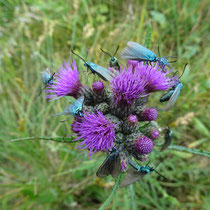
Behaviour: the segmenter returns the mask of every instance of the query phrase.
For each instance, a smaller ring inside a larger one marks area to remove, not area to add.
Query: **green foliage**
[[[48,137],[55,140],[72,140],[70,128],[71,120],[62,123],[58,122],[64,117],[52,117],[51,115],[63,110],[69,102],[63,99],[57,101],[47,102],[44,98],[44,93],[37,98],[37,94],[42,86],[40,78],[40,71],[50,66],[54,72],[62,64],[63,60],[68,60],[73,57],[70,52],[71,47],[84,58],[88,47],[90,50],[89,60],[103,66],[108,65],[109,58],[100,52],[100,48],[113,52],[119,43],[121,49],[130,40],[144,44],[157,53],[157,46],[160,46],[161,55],[177,56],[177,62],[173,65],[180,74],[185,63],[189,63],[185,73],[181,79],[184,85],[176,105],[171,112],[161,114],[172,126],[174,133],[174,143],[194,152],[210,151],[209,140],[209,122],[207,111],[209,107],[209,84],[208,77],[210,64],[209,60],[208,37],[209,19],[208,0],[183,1],[179,0],[167,1],[156,1],[152,0],[144,1],[92,1],[78,0],[42,1],[38,0],[12,1],[6,1],[0,0],[0,7],[0,92],[1,96],[0,105],[1,116],[0,121],[0,180],[1,184],[0,193],[0,209],[98,209],[105,200],[110,196],[114,182],[112,178],[100,179],[96,178],[95,172],[104,159],[104,154],[94,154],[91,160],[88,160],[88,152],[76,149],[78,143],[65,144],[49,141],[38,141]],[[168,150],[163,153],[151,155],[151,165],[156,166],[160,157],[165,160],[156,169],[168,179],[164,181],[154,173],[145,177],[142,181],[134,185],[134,191],[126,189],[119,189],[109,207],[115,209],[146,209],[209,209],[209,165],[207,157],[173,150]],[[82,62],[75,58],[79,64],[82,81],[90,84],[96,77],[92,75],[87,76]],[[164,106],[158,103],[159,95],[155,93],[150,102],[151,106]],[[9,139],[25,138],[31,135],[34,139],[13,142]],[[135,205],[132,203],[134,193],[135,191]],[[164,125],[160,118],[160,124]]]

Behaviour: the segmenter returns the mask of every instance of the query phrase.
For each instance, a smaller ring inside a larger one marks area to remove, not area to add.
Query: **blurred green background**
[[[173,143],[191,148],[210,150],[209,139],[209,93],[210,83],[208,79],[210,63],[209,57],[210,53],[208,46],[209,40],[209,0],[182,1],[170,0],[121,1],[63,0],[24,0],[0,0],[0,92],[0,165],[0,209],[98,209],[110,194],[115,181],[110,177],[100,179],[94,174],[106,155],[101,153],[93,155],[92,159],[88,160],[86,151],[76,149],[76,144],[66,144],[37,140],[13,142],[9,140],[14,138],[32,136],[67,136],[71,134],[70,121],[63,123],[58,122],[63,118],[52,118],[52,114],[63,110],[67,103],[66,99],[50,102],[46,101],[43,94],[37,99],[36,95],[42,86],[39,72],[50,66],[54,72],[64,61],[73,57],[70,52],[71,46],[84,58],[88,47],[90,50],[89,60],[103,66],[108,65],[109,58],[100,52],[100,46],[112,54],[119,43],[121,50],[130,39],[144,45],[147,25],[151,24],[151,38],[150,49],[157,53],[157,46],[160,46],[161,56],[171,55],[178,56],[178,60],[173,66],[181,73],[185,63],[189,63],[185,73],[181,80],[184,86],[175,107],[170,112],[161,114],[172,125],[175,135]],[[145,177],[143,181],[134,185],[136,209],[210,209],[210,198],[208,194],[210,187],[209,166],[210,162],[206,157],[198,156],[172,150],[168,150],[163,153],[153,155],[151,164],[155,166],[160,155],[165,159],[157,169],[169,179],[165,183],[154,173]],[[129,189],[120,189],[107,209],[132,209],[131,197]],[[76,58],[81,74],[83,82],[87,82],[87,75],[82,62]],[[156,106],[161,93],[152,95],[150,102],[151,106]],[[88,84],[95,80],[94,76],[88,75]],[[160,118],[159,123],[164,125]],[[126,62],[119,60],[122,64]]]

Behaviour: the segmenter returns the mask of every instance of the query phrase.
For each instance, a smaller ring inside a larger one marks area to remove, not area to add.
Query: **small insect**
[[[83,112],[82,114],[84,100],[84,96],[81,97],[74,102],[74,103],[69,105],[64,111],[65,112],[61,112],[53,115],[51,116],[67,115],[71,115],[81,117],[83,117]]]
[[[119,44],[118,46],[113,56],[112,56],[107,52],[102,49],[101,50],[101,51],[111,57],[110,58],[109,66],[115,68],[116,70],[120,70],[120,66],[118,62],[118,60],[115,56],[119,48]]]
[[[149,174],[154,171],[160,176],[164,178],[165,180],[166,178],[157,171],[156,170],[155,168],[149,166],[149,162],[147,165],[143,166],[141,166],[130,160],[129,163],[133,168],[130,168],[127,172],[127,174],[123,181],[122,181],[120,186],[123,187],[125,187],[130,185],[137,181],[141,180],[145,175]]]
[[[169,125],[166,120],[162,117],[161,117],[165,122],[167,124],[167,128],[164,129],[164,133],[165,133],[164,135],[164,139],[165,141],[160,151],[162,152],[163,151],[169,147],[171,145],[173,136],[173,131],[171,130]]]
[[[97,74],[100,78],[106,81],[111,81],[114,75],[112,72],[105,68],[95,64],[91,62],[86,62],[82,57],[75,53],[74,52],[72,49],[71,52],[82,60],[84,61],[84,66],[87,67],[87,71],[89,68],[93,74]]]
[[[178,97],[183,86],[183,85],[180,81],[179,83],[175,85],[170,89],[168,93],[164,94],[160,99],[160,102],[163,102],[168,101],[164,110],[167,111],[175,104]],[[185,66],[181,75],[179,78],[180,79],[184,73],[187,65],[189,64],[185,64]]]
[[[97,171],[96,174],[98,177],[103,178],[109,175],[110,175],[114,178],[115,178],[120,174],[121,170],[120,158],[119,153],[116,149],[113,148],[111,152],[106,158],[102,164]]]
[[[50,68],[46,68],[45,71],[41,72],[42,76],[42,80],[45,86],[42,88],[41,89],[37,96],[39,96],[45,88],[49,85],[53,84],[53,78],[55,74],[55,72],[52,74],[51,75]]]
[[[131,41],[130,41],[128,42],[127,43],[127,47],[122,50],[120,54],[120,56],[122,59],[133,60],[143,61],[156,62],[158,61],[161,67],[162,66],[164,65],[169,66],[170,62],[166,59],[169,57],[175,57],[173,56],[160,57],[158,58],[154,52],[150,50],[135,42]],[[158,51],[159,53],[159,49],[158,47]],[[173,60],[172,62],[174,62]]]

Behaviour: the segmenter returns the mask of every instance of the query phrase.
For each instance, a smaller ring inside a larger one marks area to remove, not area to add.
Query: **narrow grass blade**
[[[149,22],[147,25],[146,35],[145,42],[144,46],[149,49],[151,40],[151,25]]]
[[[135,196],[135,192],[132,184],[131,186],[130,184],[129,188],[131,200],[132,210],[136,210]]]

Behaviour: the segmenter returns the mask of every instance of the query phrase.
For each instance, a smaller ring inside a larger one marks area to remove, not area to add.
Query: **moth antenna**
[[[71,119],[72,118],[68,118],[64,120],[59,121],[61,122],[65,122]]]
[[[173,75],[173,78],[178,72],[177,70]]]
[[[160,115],[161,119],[165,122],[168,128],[169,130],[170,128],[170,127],[167,121]]]
[[[149,162],[145,165],[148,166],[150,162],[150,161],[149,159]]]
[[[78,57],[85,62],[86,62],[82,57],[77,54],[71,49],[72,54],[76,55]]]
[[[111,57],[112,57],[109,53],[105,51],[101,48],[100,48],[102,52],[106,54]]]
[[[160,50],[158,45],[158,53],[159,57],[161,57],[160,54]]]
[[[88,48],[87,51],[86,56],[86,60],[87,60],[89,53],[90,48]]]
[[[41,89],[37,95],[38,98],[42,92],[47,86],[46,84],[42,89],[41,87]]]
[[[180,77],[179,76],[179,80],[183,75],[185,71],[186,67],[188,64],[187,62],[184,67],[183,71]]]
[[[167,180],[167,178],[154,169],[154,170],[158,175],[166,180]]]
[[[115,52],[113,56],[115,56],[118,51],[119,47],[119,45],[118,45]]]
[[[163,58],[177,58],[177,56],[166,56]]]
[[[167,62],[170,63],[174,63],[178,61],[176,60],[174,61]]]

